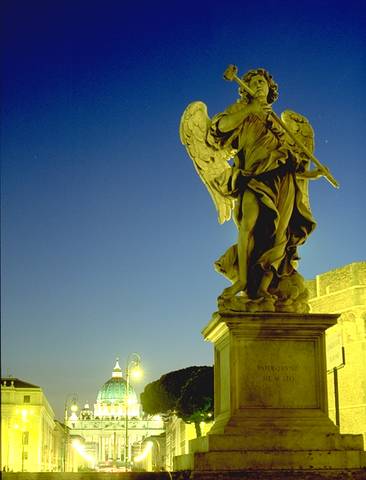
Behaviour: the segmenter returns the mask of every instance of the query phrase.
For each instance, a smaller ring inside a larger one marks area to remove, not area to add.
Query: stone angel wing
[[[314,132],[312,127],[307,118],[300,114],[296,112],[289,110],[285,110],[281,115],[281,119],[302,144],[313,154],[314,148]],[[287,138],[287,142],[292,145],[295,152],[300,153],[300,151],[291,138]]]
[[[281,115],[281,119],[294,136],[313,154],[314,149],[314,130],[306,117],[296,112],[289,110],[285,110]],[[310,167],[310,159],[308,159],[305,153],[300,150],[291,138],[287,134],[286,141],[292,151],[298,159],[298,170],[307,171]],[[298,184],[302,192],[304,202],[309,209],[310,209],[308,186],[309,181],[306,179],[299,179]]]
[[[221,187],[229,177],[232,169],[228,161],[233,155],[232,149],[224,149],[217,144],[217,149],[206,141],[207,136],[211,124],[206,105],[199,100],[188,105],[182,116],[180,124],[180,138],[193,162],[195,168],[198,174],[205,185],[214,203],[218,213],[218,220],[220,224],[230,220],[232,211],[234,204],[234,199],[227,194],[224,187]]]

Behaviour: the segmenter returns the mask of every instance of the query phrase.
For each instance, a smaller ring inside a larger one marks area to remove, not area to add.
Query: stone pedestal
[[[203,332],[205,340],[213,342],[215,349],[215,423],[207,436],[190,442],[190,454],[175,457],[175,470],[191,470],[195,472],[217,472],[263,470],[358,469],[366,466],[366,454],[363,449],[363,435],[340,435],[338,427],[328,418],[325,343],[325,330],[337,322],[337,315],[280,313],[216,313]]]

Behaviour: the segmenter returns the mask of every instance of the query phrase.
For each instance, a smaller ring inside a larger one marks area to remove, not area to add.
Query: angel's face
[[[267,82],[265,78],[261,75],[255,75],[250,79],[249,86],[252,90],[254,93],[254,98],[260,98],[266,100],[269,92],[269,87]]]

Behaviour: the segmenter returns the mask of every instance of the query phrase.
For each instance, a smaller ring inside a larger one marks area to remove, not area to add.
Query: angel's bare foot
[[[278,298],[277,296],[272,294],[265,290],[261,290],[261,289],[258,291],[257,298],[266,301],[271,301],[275,302]]]
[[[259,290],[258,292],[257,301],[261,306],[261,310],[264,311],[274,312],[275,310],[275,304],[278,299],[276,295],[271,295],[268,291],[264,290]]]
[[[245,287],[245,285],[239,280],[232,285],[232,286],[225,288],[219,298],[225,299],[230,298],[234,296],[241,291],[243,291]]]

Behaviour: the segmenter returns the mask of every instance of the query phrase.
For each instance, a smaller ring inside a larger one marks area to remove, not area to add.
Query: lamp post
[[[24,431],[22,431],[22,464],[21,471],[24,472],[24,468],[25,452],[26,436],[26,432]]]
[[[141,357],[137,353],[133,353],[128,356],[126,364],[126,384],[125,407],[125,416],[126,414],[125,423],[125,470],[126,472],[128,467],[129,461],[129,446],[128,442],[129,438],[128,410],[129,398],[130,378],[131,374],[133,378],[138,378],[142,375],[141,364]]]
[[[341,350],[342,359],[341,363],[336,366],[335,366],[330,370],[327,371],[328,374],[333,373],[334,392],[335,406],[335,422],[338,427],[340,427],[340,416],[339,397],[338,376],[338,370],[344,367],[345,367],[346,363],[345,354],[345,349],[342,345]]]
[[[64,416],[65,426],[68,420],[68,407],[70,404],[70,409],[72,413],[70,417],[71,420],[74,420],[76,416],[76,411],[78,410],[77,401],[77,396],[75,393],[71,393],[66,396],[64,410]],[[70,401],[71,398],[71,403]]]
[[[74,392],[66,395],[65,401],[64,412],[64,421],[65,427],[64,431],[63,444],[63,472],[66,472],[68,452],[68,436],[69,436],[67,428],[68,426],[67,424],[69,419],[68,414],[68,407],[70,406],[71,413],[70,418],[71,421],[74,422],[78,419],[76,413],[78,409],[77,402],[77,396]],[[73,422],[73,427],[75,424]]]

